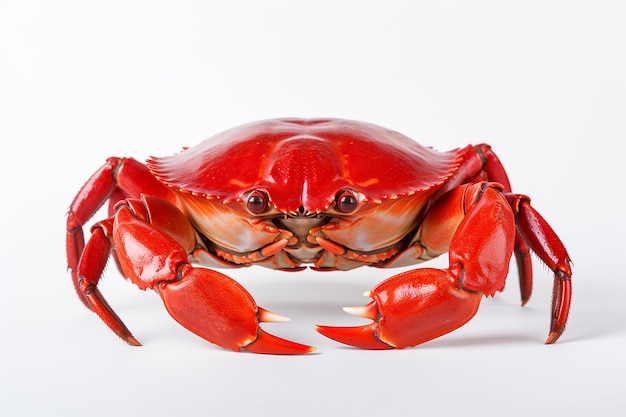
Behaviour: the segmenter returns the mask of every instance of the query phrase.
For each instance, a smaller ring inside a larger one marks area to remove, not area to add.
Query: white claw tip
[[[259,321],[262,322],[274,322],[278,323],[285,322],[289,322],[290,320],[289,318],[272,312],[259,307],[258,309]]]
[[[355,316],[369,319],[374,320],[376,319],[378,314],[378,310],[375,303],[373,302],[366,305],[354,307],[344,307],[343,310],[347,313]]]
[[[343,311],[347,313],[355,316],[362,317],[365,312],[364,310],[364,306],[357,306],[355,307],[343,307]]]

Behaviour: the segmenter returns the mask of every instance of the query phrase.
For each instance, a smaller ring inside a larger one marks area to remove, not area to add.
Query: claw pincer
[[[373,320],[371,324],[349,327],[316,326],[316,330],[327,337],[342,343],[365,349],[384,349],[412,347],[443,335],[463,325],[473,317],[479,306],[481,294],[462,290],[446,270],[425,268],[400,274],[385,281],[366,294],[375,299],[365,306],[344,308],[347,313]]]
[[[186,263],[179,272],[180,279],[171,283],[163,282],[159,284],[158,290],[170,315],[183,326],[197,335],[222,347],[236,351],[245,350],[257,353],[288,354],[299,354],[311,352],[314,348],[276,337],[262,330],[259,325],[260,322],[281,322],[287,319],[258,307],[249,293],[235,281],[220,273],[206,269],[194,268]]]

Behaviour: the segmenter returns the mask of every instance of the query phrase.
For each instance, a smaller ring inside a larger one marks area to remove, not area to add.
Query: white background
[[[1,1],[0,6],[0,124],[2,181],[0,275],[0,414],[8,416],[192,416],[449,415],[460,416],[613,415],[625,415],[626,284],[623,264],[625,203],[623,181],[626,99],[625,8],[620,1],[257,1],[173,1]],[[283,273],[253,268],[232,272],[264,307],[293,318],[290,323],[265,326],[270,332],[318,347],[317,353],[302,357],[238,354],[212,346],[178,326],[166,313],[156,293],[138,291],[111,268],[100,287],[144,347],[127,347],[78,301],[71,285],[64,254],[65,214],[74,193],[107,156],[167,155],[227,128],[253,120],[286,116],[331,116],[364,120],[387,126],[443,151],[472,142],[489,142],[506,165],[515,190],[528,195],[563,238],[574,262],[574,294],[569,327],[557,345],[542,345],[548,332],[551,273],[537,264],[535,292],[527,307],[520,308],[516,278],[513,274],[504,293],[483,301],[478,315],[463,329],[414,349],[370,352],[344,347],[313,332],[311,324],[353,324],[355,320],[341,311],[342,306],[366,303],[362,293],[395,271],[364,269],[346,273]]]

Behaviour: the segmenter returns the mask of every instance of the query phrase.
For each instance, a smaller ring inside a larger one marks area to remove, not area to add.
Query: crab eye
[[[256,190],[249,194],[247,201],[247,207],[250,212],[254,214],[262,214],[267,210],[268,206],[268,199],[267,195],[263,192],[259,190]]]
[[[357,209],[358,202],[357,198],[355,194],[352,190],[342,190],[337,194],[336,201],[336,206],[339,211],[345,213],[350,213]]]

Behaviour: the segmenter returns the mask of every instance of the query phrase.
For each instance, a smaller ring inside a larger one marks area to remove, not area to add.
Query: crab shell
[[[218,246],[234,253],[245,253],[256,250],[275,241],[280,234],[276,226],[295,234],[301,246],[311,228],[330,223],[323,232],[331,240],[348,249],[370,252],[396,244],[415,228],[421,213],[431,197],[458,169],[460,159],[458,151],[439,152],[424,146],[399,133],[373,124],[339,119],[278,119],[251,123],[225,131],[175,155],[149,159],[148,166],[153,175],[177,194],[181,208],[199,231]],[[349,190],[358,200],[357,208],[348,214],[337,209],[336,199],[341,190]],[[262,213],[251,213],[246,204],[249,195],[260,190],[268,199],[267,210]],[[313,262],[319,256],[300,256],[299,262]],[[287,223],[287,219],[310,219],[298,227],[295,222]]]

